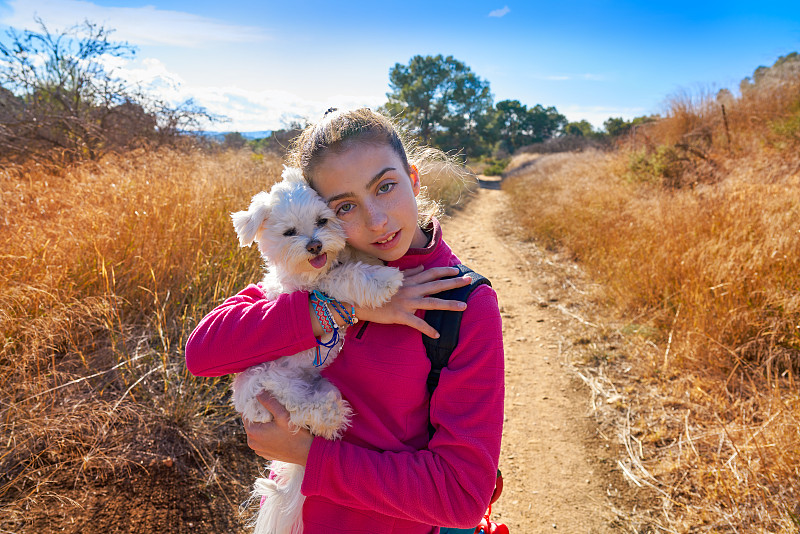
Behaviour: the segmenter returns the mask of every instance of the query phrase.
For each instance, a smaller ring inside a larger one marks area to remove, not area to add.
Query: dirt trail
[[[605,444],[597,438],[593,423],[587,416],[587,394],[569,370],[561,351],[561,344],[564,340],[561,327],[567,318],[541,296],[547,294],[546,281],[542,280],[511,237],[501,229],[507,201],[497,182],[481,176],[481,189],[464,210],[443,221],[445,238],[463,262],[490,278],[498,294],[503,320],[506,366],[505,421],[500,466],[504,475],[505,487],[502,496],[493,509],[493,519],[507,523],[512,534],[556,532],[596,534],[615,531],[610,527],[609,476],[609,461],[604,455]]]

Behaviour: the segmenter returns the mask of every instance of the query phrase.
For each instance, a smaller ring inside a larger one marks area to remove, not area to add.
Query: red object
[[[502,475],[498,469],[498,471],[496,482],[496,486],[490,500],[490,505],[495,503],[499,498],[502,492],[503,488],[503,480]]]
[[[498,524],[490,520],[491,510],[491,504],[494,504],[499,498],[503,489],[503,480],[502,475],[498,469],[495,489],[491,498],[489,507],[484,517],[476,528],[474,534],[509,534],[509,530],[507,526],[503,524]]]
[[[507,526],[503,524],[498,524],[490,520],[491,509],[491,505],[490,505],[484,517],[476,528],[474,534],[509,534],[509,530]]]

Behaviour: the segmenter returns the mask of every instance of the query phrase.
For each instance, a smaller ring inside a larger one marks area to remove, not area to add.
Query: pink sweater
[[[359,323],[348,329],[342,351],[322,374],[338,387],[356,412],[351,425],[340,442],[314,438],[301,491],[307,497],[302,511],[306,533],[355,532],[368,533],[434,533],[439,526],[475,527],[489,505],[498,464],[503,420],[504,370],[501,320],[495,292],[489,286],[480,286],[470,297],[462,321],[459,344],[442,376],[431,400],[425,385],[430,366],[418,331],[407,326]],[[246,367],[316,346],[305,292],[284,295],[273,301],[267,301],[258,285],[249,286],[217,307],[200,322],[186,343],[187,368],[195,375],[214,376],[243,371]],[[404,270],[422,264],[427,268],[460,263],[443,239],[438,222],[434,221],[434,236],[426,249],[413,249],[391,265]],[[437,431],[431,440],[428,436],[429,416]]]

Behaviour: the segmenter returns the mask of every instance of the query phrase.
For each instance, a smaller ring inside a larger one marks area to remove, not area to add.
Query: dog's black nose
[[[320,254],[322,246],[322,243],[318,240],[314,239],[314,240],[308,242],[306,248],[309,253],[315,256]]]

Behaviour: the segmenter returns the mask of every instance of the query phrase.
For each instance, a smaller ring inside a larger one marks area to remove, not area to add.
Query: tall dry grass
[[[89,481],[107,480],[163,462],[198,471],[186,482],[225,497],[237,484],[214,459],[213,448],[236,431],[224,380],[198,380],[185,371],[182,348],[189,331],[210,307],[259,275],[260,263],[255,251],[239,251],[227,214],[246,205],[252,193],[266,187],[280,175],[279,161],[231,153],[217,155],[159,150],[124,155],[54,171],[33,164],[4,169],[0,221],[3,227],[0,263],[0,326],[4,339],[0,354],[0,427],[0,500],[2,529],[16,531],[29,520],[29,509],[61,508],[63,517],[80,514],[80,504],[66,500],[65,491]],[[228,500],[235,509],[239,499]]]
[[[676,191],[628,182],[625,175],[626,156],[588,153],[543,158],[533,171],[505,185],[528,236],[552,247],[564,247],[605,288],[602,296],[624,322],[616,328],[638,339],[638,373],[662,386],[651,393],[664,407],[645,406],[634,424],[634,438],[648,446],[644,460],[667,496],[676,525],[712,525],[725,531],[729,520],[743,531],[793,532],[797,529],[795,504],[800,487],[800,399],[797,376],[800,364],[800,173],[764,183],[761,179],[762,162],[733,169],[728,178],[716,186]]]
[[[724,136],[725,126],[705,114],[707,99],[673,103],[672,114],[648,131],[649,148],[627,145],[611,153],[563,154],[539,158],[504,183],[525,236],[551,247],[568,251],[603,288],[599,297],[606,306],[605,329],[597,335],[624,335],[636,377],[617,375],[630,393],[618,409],[620,440],[630,456],[619,464],[635,484],[654,488],[663,508],[650,524],[669,532],[797,532],[800,527],[800,382],[800,158],[791,132],[775,130],[774,125],[794,113],[791,97],[774,109],[774,96],[787,88],[771,86],[763,94],[749,93],[729,103],[728,130],[736,141],[730,151]],[[677,141],[702,148],[703,157],[668,160],[665,155]],[[706,127],[712,139],[704,146],[686,136]]]
[[[127,476],[166,467],[183,482],[185,496],[203,495],[224,506],[209,514],[233,519],[205,518],[218,531],[236,530],[236,510],[245,498],[259,462],[255,461],[243,474],[219,459],[226,448],[243,444],[241,429],[229,404],[228,379],[194,378],[185,368],[183,350],[187,336],[202,316],[230,295],[262,277],[262,264],[256,249],[240,249],[228,215],[247,206],[252,195],[280,179],[281,161],[244,151],[211,154],[164,149],[116,155],[64,169],[45,168],[34,163],[1,170],[0,239],[0,394],[0,530],[15,532],[31,529],[56,530],[85,515],[97,513],[87,499],[86,485],[114,484]],[[465,181],[457,174],[438,172],[435,166],[425,177],[431,199],[448,204],[461,195]]]
[[[685,145],[702,153],[704,157],[716,158],[747,157],[766,151],[782,151],[796,149],[800,141],[800,57],[795,53],[781,58],[771,67],[758,69],[752,79],[742,80],[740,95],[735,95],[727,90],[716,91],[705,89],[693,91],[681,90],[668,97],[664,103],[663,119],[637,127],[628,139],[640,148],[647,147]]]

